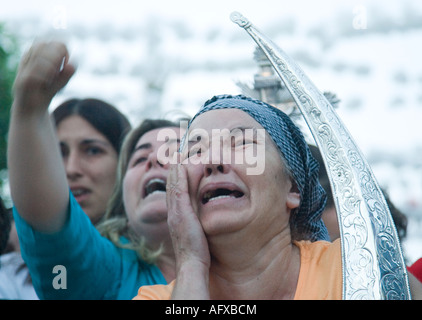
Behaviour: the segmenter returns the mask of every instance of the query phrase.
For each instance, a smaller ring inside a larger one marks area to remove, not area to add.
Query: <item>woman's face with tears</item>
[[[173,153],[177,151],[180,143],[180,128],[174,127],[154,129],[147,132],[140,137],[129,159],[128,166],[123,181],[123,200],[129,223],[132,229],[149,239],[155,237],[160,241],[163,234],[168,234],[167,217],[166,192],[166,187],[169,165],[169,160],[161,156],[166,155],[170,157]],[[159,138],[160,132],[170,129],[175,133],[173,138],[165,139]],[[165,153],[159,151],[166,149]]]
[[[219,109],[205,112],[197,117],[191,124],[182,152],[182,160],[187,165],[189,193],[192,206],[199,218],[206,236],[243,231],[249,231],[256,237],[273,234],[289,227],[289,214],[291,210],[299,206],[300,198],[299,194],[295,189],[284,166],[278,149],[263,127],[245,112],[237,109]]]

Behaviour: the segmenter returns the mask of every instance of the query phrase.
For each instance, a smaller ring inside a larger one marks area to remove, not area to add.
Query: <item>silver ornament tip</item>
[[[232,21],[233,22],[239,25],[240,27],[245,28],[249,27],[251,24],[247,18],[246,18],[240,13],[236,11],[235,11],[231,13],[230,18]]]

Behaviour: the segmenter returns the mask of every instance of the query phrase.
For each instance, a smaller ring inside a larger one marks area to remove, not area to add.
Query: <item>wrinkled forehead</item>
[[[251,121],[256,124],[257,123],[267,131],[274,140],[275,140],[271,133],[272,126],[279,127],[283,121],[275,108],[268,105],[260,101],[256,100],[243,99],[238,97],[227,97],[221,96],[222,98],[215,97],[205,103],[191,121],[191,124],[195,123],[195,120],[205,114],[219,110],[227,110],[225,114],[221,111],[219,119],[221,123],[225,123],[228,121]],[[214,118],[219,117],[214,112]]]

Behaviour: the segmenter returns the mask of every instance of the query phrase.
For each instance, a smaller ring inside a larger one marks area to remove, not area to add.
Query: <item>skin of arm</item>
[[[191,207],[188,191],[188,186],[186,169],[180,164],[171,166],[167,183],[168,224],[174,247],[176,259],[176,268],[177,274],[175,287],[172,294],[172,299],[177,300],[183,299],[196,300],[205,300],[210,299],[209,290],[209,277],[210,255],[206,238],[201,225],[196,214]]]
[[[75,72],[75,68],[68,62],[69,55],[65,45],[59,42],[35,43],[21,61],[13,88],[14,100],[12,107],[8,143],[8,163],[11,193],[14,204],[23,219],[39,232],[54,233],[61,229],[67,218],[67,209],[69,198],[68,184],[54,128],[48,112],[48,107],[55,94],[66,85]]]

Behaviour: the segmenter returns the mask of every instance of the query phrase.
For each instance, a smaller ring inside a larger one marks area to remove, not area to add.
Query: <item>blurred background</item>
[[[134,126],[144,118],[162,116],[177,110],[193,115],[202,103],[216,94],[236,94],[242,91],[238,84],[253,87],[255,74],[260,71],[254,57],[255,45],[247,33],[231,22],[229,16],[232,11],[239,11],[297,61],[320,90],[333,92],[339,100],[337,111],[370,163],[379,183],[388,193],[392,201],[409,219],[407,236],[403,243],[405,256],[410,264],[422,255],[422,98],[422,2],[417,0],[331,0],[307,1],[263,0],[257,1],[235,0],[228,1],[172,0],[141,1],[129,0],[109,1],[101,0],[0,0],[0,195],[11,205],[5,153],[8,117],[11,101],[10,89],[20,57],[34,41],[54,39],[66,42],[78,71],[64,90],[54,100],[51,109],[70,97],[96,97],[112,103],[128,116]]]

